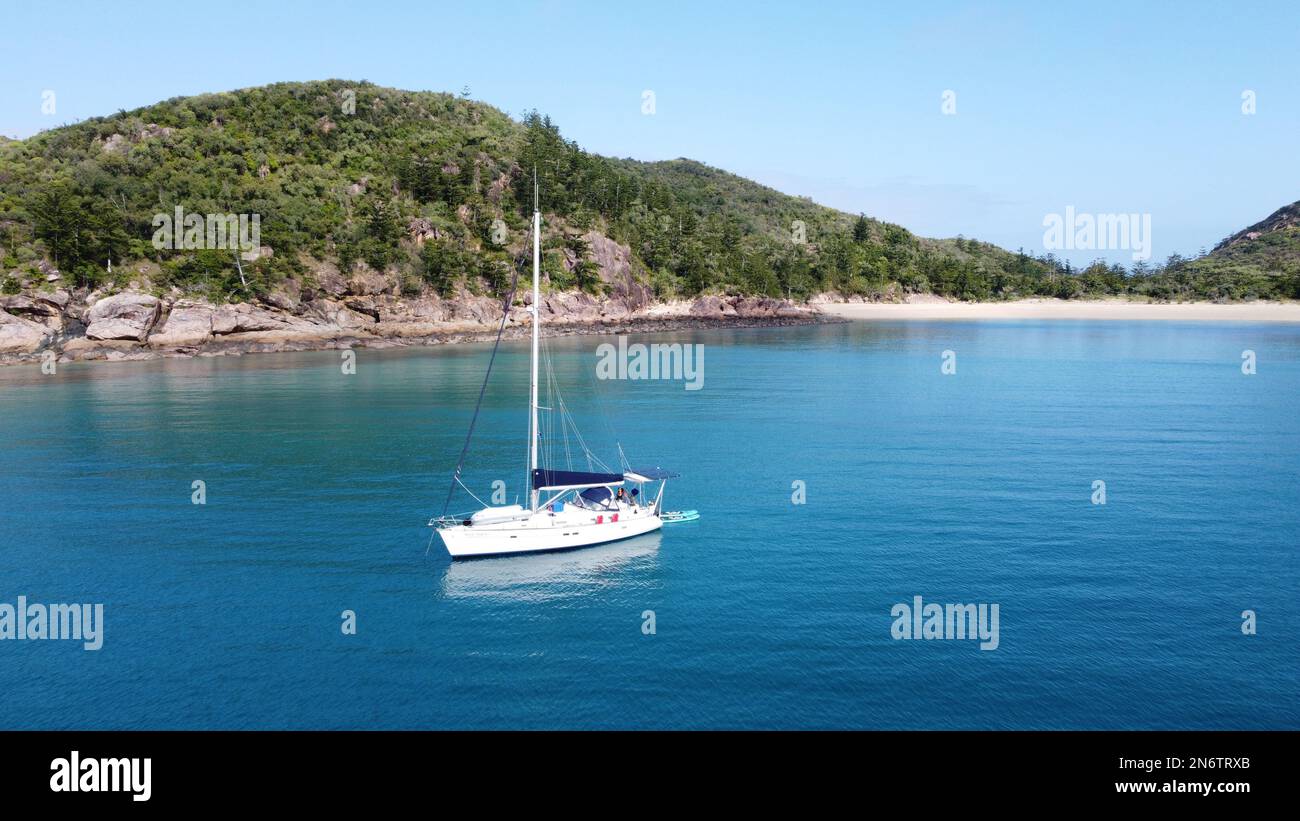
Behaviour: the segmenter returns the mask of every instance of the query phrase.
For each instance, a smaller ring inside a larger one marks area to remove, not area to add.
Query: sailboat
[[[532,325],[529,403],[528,475],[530,482],[527,505],[486,506],[466,516],[441,515],[429,522],[453,559],[535,553],[588,547],[626,539],[659,530],[666,520],[677,521],[682,513],[661,511],[666,481],[679,475],[658,467],[605,471],[554,470],[539,462],[539,429],[540,256],[541,216],[534,173],[534,211],[532,223],[532,300],[529,309]],[[474,426],[473,421],[447,499],[460,481],[460,474]],[[503,307],[502,329],[505,323],[514,288]],[[658,485],[651,502],[647,492],[654,489]],[[488,372],[496,354],[494,346]]]

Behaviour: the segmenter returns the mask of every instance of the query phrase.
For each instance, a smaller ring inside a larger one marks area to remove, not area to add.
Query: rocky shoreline
[[[308,290],[291,282],[256,303],[216,304],[175,295],[168,299],[133,289],[117,293],[33,291],[0,298],[0,364],[104,360],[117,361],[366,347],[379,348],[479,342],[494,339],[501,321],[501,302],[496,298],[463,294],[445,300],[433,295],[405,298],[390,293],[383,277],[367,284],[364,277]],[[642,294],[617,296],[600,300],[581,292],[552,293],[543,297],[541,311],[546,335],[641,333],[705,327],[787,326],[842,321],[817,309],[771,298],[706,296],[691,301],[653,302]],[[511,306],[504,335],[514,339],[530,332],[529,293],[523,303]]]
[[[367,347],[393,347],[482,341],[494,338],[502,320],[502,298],[471,291],[463,281],[452,295],[442,296],[422,283],[417,293],[407,293],[396,269],[378,271],[359,261],[344,273],[332,261],[301,257],[301,278],[286,278],[251,302],[210,302],[174,287],[162,288],[156,263],[136,263],[115,289],[68,288],[63,273],[45,260],[31,274],[10,273],[20,286],[16,295],[0,296],[0,364],[102,360],[128,360]],[[546,335],[667,331],[685,328],[805,324],[843,321],[814,307],[774,298],[707,295],[691,300],[658,301],[634,269],[630,249],[593,230],[584,236],[600,279],[601,298],[581,291],[555,291],[542,295],[540,311]],[[506,337],[521,337],[531,326],[531,289],[521,288],[506,317]],[[411,226],[411,242],[418,247],[426,240],[427,229],[417,220]],[[255,258],[274,256],[271,247],[261,247],[246,255]],[[570,271],[580,260],[567,251],[563,263]]]

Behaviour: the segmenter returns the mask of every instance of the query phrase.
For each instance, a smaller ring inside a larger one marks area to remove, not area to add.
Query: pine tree
[[[860,213],[853,227],[853,241],[860,244],[866,242],[870,236],[870,225],[864,214]]]

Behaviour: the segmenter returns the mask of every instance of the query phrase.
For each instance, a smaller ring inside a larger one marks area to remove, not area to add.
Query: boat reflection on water
[[[625,583],[628,570],[644,570],[655,566],[662,537],[661,530],[617,542],[569,551],[449,562],[442,579],[442,594],[449,598],[477,598],[522,601],[545,601],[579,596]]]

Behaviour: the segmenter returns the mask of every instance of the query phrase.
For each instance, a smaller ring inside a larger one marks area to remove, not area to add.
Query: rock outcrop
[[[313,278],[321,291],[326,294],[333,297],[340,297],[348,293],[348,282],[341,274],[336,266],[331,263],[325,262],[319,264],[313,272]]]
[[[148,342],[151,347],[160,348],[174,347],[178,348],[202,345],[213,338],[213,317],[216,311],[212,305],[186,300],[180,300],[173,304],[167,318],[158,331],[149,336]]]
[[[211,331],[214,336],[253,332],[283,330],[291,328],[295,323],[293,317],[245,303],[238,303],[217,307],[212,316]]]
[[[160,315],[162,304],[158,298],[150,295],[137,293],[124,293],[100,299],[90,306],[85,315],[86,335],[89,339],[106,340],[134,340],[142,343],[152,330]]]
[[[357,269],[347,281],[347,293],[362,296],[381,295],[392,291],[394,279],[363,265],[359,265]]]
[[[360,313],[350,308],[346,304],[329,299],[319,298],[310,303],[306,316],[317,321],[323,326],[335,328],[344,331],[354,331],[365,328],[375,322],[373,317]]]
[[[756,319],[791,319],[806,315],[812,309],[795,305],[785,300],[767,297],[705,296],[699,298],[689,305],[689,315],[703,319],[722,319],[733,318]]]
[[[42,348],[50,337],[52,333],[43,325],[0,310],[0,354],[11,354],[16,355],[33,354]]]
[[[41,324],[54,331],[62,331],[65,326],[63,313],[69,302],[69,295],[64,291],[58,291],[53,294],[43,294],[39,293],[34,296],[18,295],[0,298],[0,310]]]

